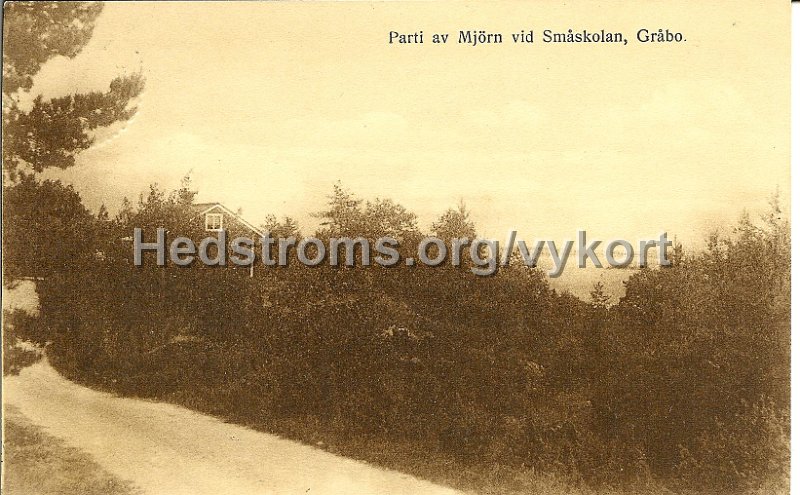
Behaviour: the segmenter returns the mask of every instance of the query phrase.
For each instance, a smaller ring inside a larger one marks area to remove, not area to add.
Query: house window
[[[219,231],[223,229],[223,214],[219,213],[207,213],[205,216],[205,227],[206,231]]]

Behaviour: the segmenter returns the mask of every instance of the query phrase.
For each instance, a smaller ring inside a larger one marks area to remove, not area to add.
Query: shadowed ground
[[[6,407],[4,412],[5,428],[5,443],[3,492],[9,495],[53,495],[70,494],[93,495],[135,495],[141,492],[131,484],[115,477],[102,468],[87,454],[77,449],[68,447],[60,440],[43,432],[41,428],[34,425],[14,407]]]

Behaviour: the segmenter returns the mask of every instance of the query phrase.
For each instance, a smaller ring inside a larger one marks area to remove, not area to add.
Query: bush
[[[37,317],[31,315],[23,310],[18,309],[11,311],[3,310],[3,376],[18,374],[24,368],[38,361],[42,356],[42,349],[45,342],[45,336]]]
[[[462,269],[291,267],[257,272],[253,279],[242,270],[132,267],[109,239],[109,255],[99,263],[50,276],[40,286],[43,323],[51,330],[53,363],[71,376],[127,394],[172,400],[249,425],[308,423],[311,434],[324,426],[345,437],[358,435],[417,445],[421,452],[433,448],[464,466],[499,466],[557,474],[577,485],[654,488],[660,483],[681,492],[750,491],[783,486],[787,466],[789,338],[788,226],[770,216],[764,228],[744,221],[735,237],[711,242],[709,249],[690,257],[677,251],[672,269],[640,270],[628,280],[625,296],[618,305],[590,304],[550,289],[540,271],[512,265],[490,278],[477,277]],[[157,196],[136,214],[150,227],[177,220],[179,205]],[[403,229],[411,219],[403,212]]]

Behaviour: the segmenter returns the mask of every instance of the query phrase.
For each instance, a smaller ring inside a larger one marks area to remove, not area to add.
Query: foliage
[[[20,181],[12,187],[6,187],[3,196],[3,234],[4,276],[11,278],[24,276],[39,277],[85,265],[95,252],[93,241],[95,237],[94,218],[83,205],[79,196],[71,186],[64,186],[61,182],[52,180],[38,181],[30,174],[23,174]]]
[[[432,224],[432,230],[435,236],[441,239],[446,240],[461,238],[473,239],[476,238],[476,231],[474,222],[471,219],[465,203],[461,201],[456,209],[449,209],[438,219]]]
[[[107,91],[68,95],[46,100],[40,95],[34,97],[29,109],[22,101],[30,96],[35,76],[45,62],[56,56],[75,57],[89,41],[95,22],[103,7],[99,2],[9,2],[4,4],[3,97],[3,234],[4,275],[11,277],[40,277],[82,264],[97,252],[89,242],[96,237],[95,223],[72,188],[51,180],[40,181],[33,175],[50,167],[66,168],[75,164],[75,155],[93,144],[92,131],[130,118],[136,111],[129,103],[142,91],[144,81],[140,74],[115,78]]]
[[[4,92],[11,95],[20,89],[29,90],[33,84],[33,77],[45,62],[54,56],[75,57],[88,42],[94,27],[95,20],[102,10],[103,5],[99,2],[43,2],[21,1],[4,4],[4,29],[3,72]]]
[[[609,308],[611,304],[611,297],[605,291],[604,283],[598,281],[594,284],[593,289],[590,294],[590,303],[594,309],[602,309],[604,310]]]
[[[118,240],[134,226],[184,232],[193,194],[188,190],[167,194],[154,188],[135,205],[130,204],[116,218],[102,221],[106,256],[78,272],[53,275],[40,284],[42,320],[52,334],[52,359],[69,376],[127,394],[174,400],[254,426],[303,421],[338,433],[340,438],[360,435],[408,445],[490,472],[492,466],[515,466],[518,470],[559,476],[574,485],[606,489],[634,486],[652,493],[665,487],[681,492],[753,493],[784,487],[788,454],[789,244],[788,225],[777,208],[758,223],[745,219],[731,238],[714,237],[707,250],[690,255],[679,250],[671,268],[639,270],[627,283],[625,298],[611,306],[599,284],[592,304],[550,289],[541,271],[513,263],[493,277],[478,277],[455,267],[341,268],[322,265],[313,269],[295,264],[257,271],[254,278],[232,269],[131,266],[130,245]],[[337,186],[324,215],[327,233],[372,236],[384,228],[420,237],[412,213],[390,201],[363,202]]]
[[[15,179],[20,168],[40,172],[49,167],[66,168],[74,165],[76,154],[92,145],[93,141],[90,131],[129,119],[137,110],[128,104],[143,90],[144,82],[141,74],[117,77],[110,84],[108,91],[70,95],[44,100],[41,95],[34,97],[30,110],[20,103],[22,94],[27,94],[33,86],[34,77],[45,62],[56,56],[75,57],[89,41],[95,22],[103,7],[100,2],[9,2],[4,4],[3,59],[3,171],[9,178]]]
[[[113,79],[108,90],[48,99],[29,94],[41,66],[54,56],[75,57],[87,43],[103,4],[75,2],[10,2],[4,5],[3,166],[5,176],[3,232],[4,273],[8,277],[39,276],[40,319],[13,312],[4,318],[4,354],[15,359],[19,340],[49,342],[52,361],[70,377],[126,394],[173,400],[255,426],[300,420],[335,431],[341,439],[356,435],[415,446],[420,453],[435,452],[457,464],[489,473],[498,466],[515,468],[520,476],[557,476],[580,488],[636,487],[650,493],[666,487],[680,493],[768,493],[786,490],[788,456],[790,228],[775,198],[772,210],[756,222],[745,216],[732,236],[711,235],[707,249],[689,254],[679,247],[671,254],[672,268],[638,270],[627,282],[625,296],[614,306],[599,282],[589,303],[550,289],[541,271],[513,263],[491,277],[476,277],[462,267],[339,268],[323,265],[313,269],[296,265],[258,271],[252,280],[243,269],[158,267],[147,258],[143,267],[132,266],[130,234],[138,226],[150,240],[158,228],[195,238],[203,233],[191,224],[195,193],[186,182],[170,195],[154,187],[135,204],[128,201],[113,219],[104,210],[92,216],[72,188],[33,176],[49,167],[73,166],[76,154],[92,145],[92,131],[132,117],[131,103],[143,89],[141,74]],[[413,212],[389,199],[361,200],[337,183],[325,210],[315,215],[324,223],[316,237],[393,237],[409,250],[424,236]],[[430,227],[439,238],[476,237],[476,228],[463,204],[447,211]],[[300,236],[296,221],[267,216],[264,227],[278,237]],[[23,362],[11,360],[3,371],[15,372]]]
[[[276,216],[271,214],[266,216],[264,221],[260,227],[261,231],[270,233],[271,237],[276,239],[281,238],[285,238],[287,239],[293,237],[297,239],[303,238],[297,221],[290,217],[284,217],[283,221],[279,221]]]
[[[317,237],[321,238],[342,237],[362,237],[373,240],[383,237],[391,237],[398,240],[418,238],[420,234],[417,225],[416,215],[406,210],[403,206],[399,205],[388,199],[379,199],[365,202],[360,199],[356,199],[352,194],[337,183],[332,194],[329,198],[329,208],[314,215],[323,220],[324,229],[317,233]]]
[[[34,344],[44,344],[44,335],[42,335],[36,318],[23,310],[18,309],[11,311],[3,310],[3,376],[18,374],[20,370],[37,361],[41,358],[42,352],[40,348]]]

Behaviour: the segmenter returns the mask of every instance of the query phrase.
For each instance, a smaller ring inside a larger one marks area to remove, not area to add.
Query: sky
[[[295,216],[309,235],[320,222],[309,214],[322,210],[336,180],[362,198],[389,197],[417,213],[423,231],[445,210],[465,200],[481,235],[503,239],[512,228],[528,239],[575,239],[575,230],[584,229],[594,238],[646,239],[665,232],[689,246],[700,246],[710,230],[734,223],[744,210],[761,212],[777,188],[789,203],[789,7],[787,2],[722,4],[687,2],[653,3],[634,7],[620,3],[413,3],[217,3],[120,2],[107,4],[85,49],[75,59],[52,58],[37,75],[32,94],[55,96],[77,91],[103,90],[116,75],[140,71],[147,77],[136,117],[97,136],[97,145],[79,155],[76,167],[47,174],[73,184],[91,209],[103,204],[115,212],[125,196],[134,199],[153,182],[170,191],[189,173],[201,201],[220,201],[257,225],[268,214]],[[621,31],[630,39],[627,46],[608,44],[511,44],[510,34],[525,29],[563,31],[567,29]],[[451,33],[449,44],[389,45],[388,32]],[[687,42],[642,45],[634,40],[639,28],[680,30]],[[505,33],[506,43],[473,47],[456,44],[459,29]]]

